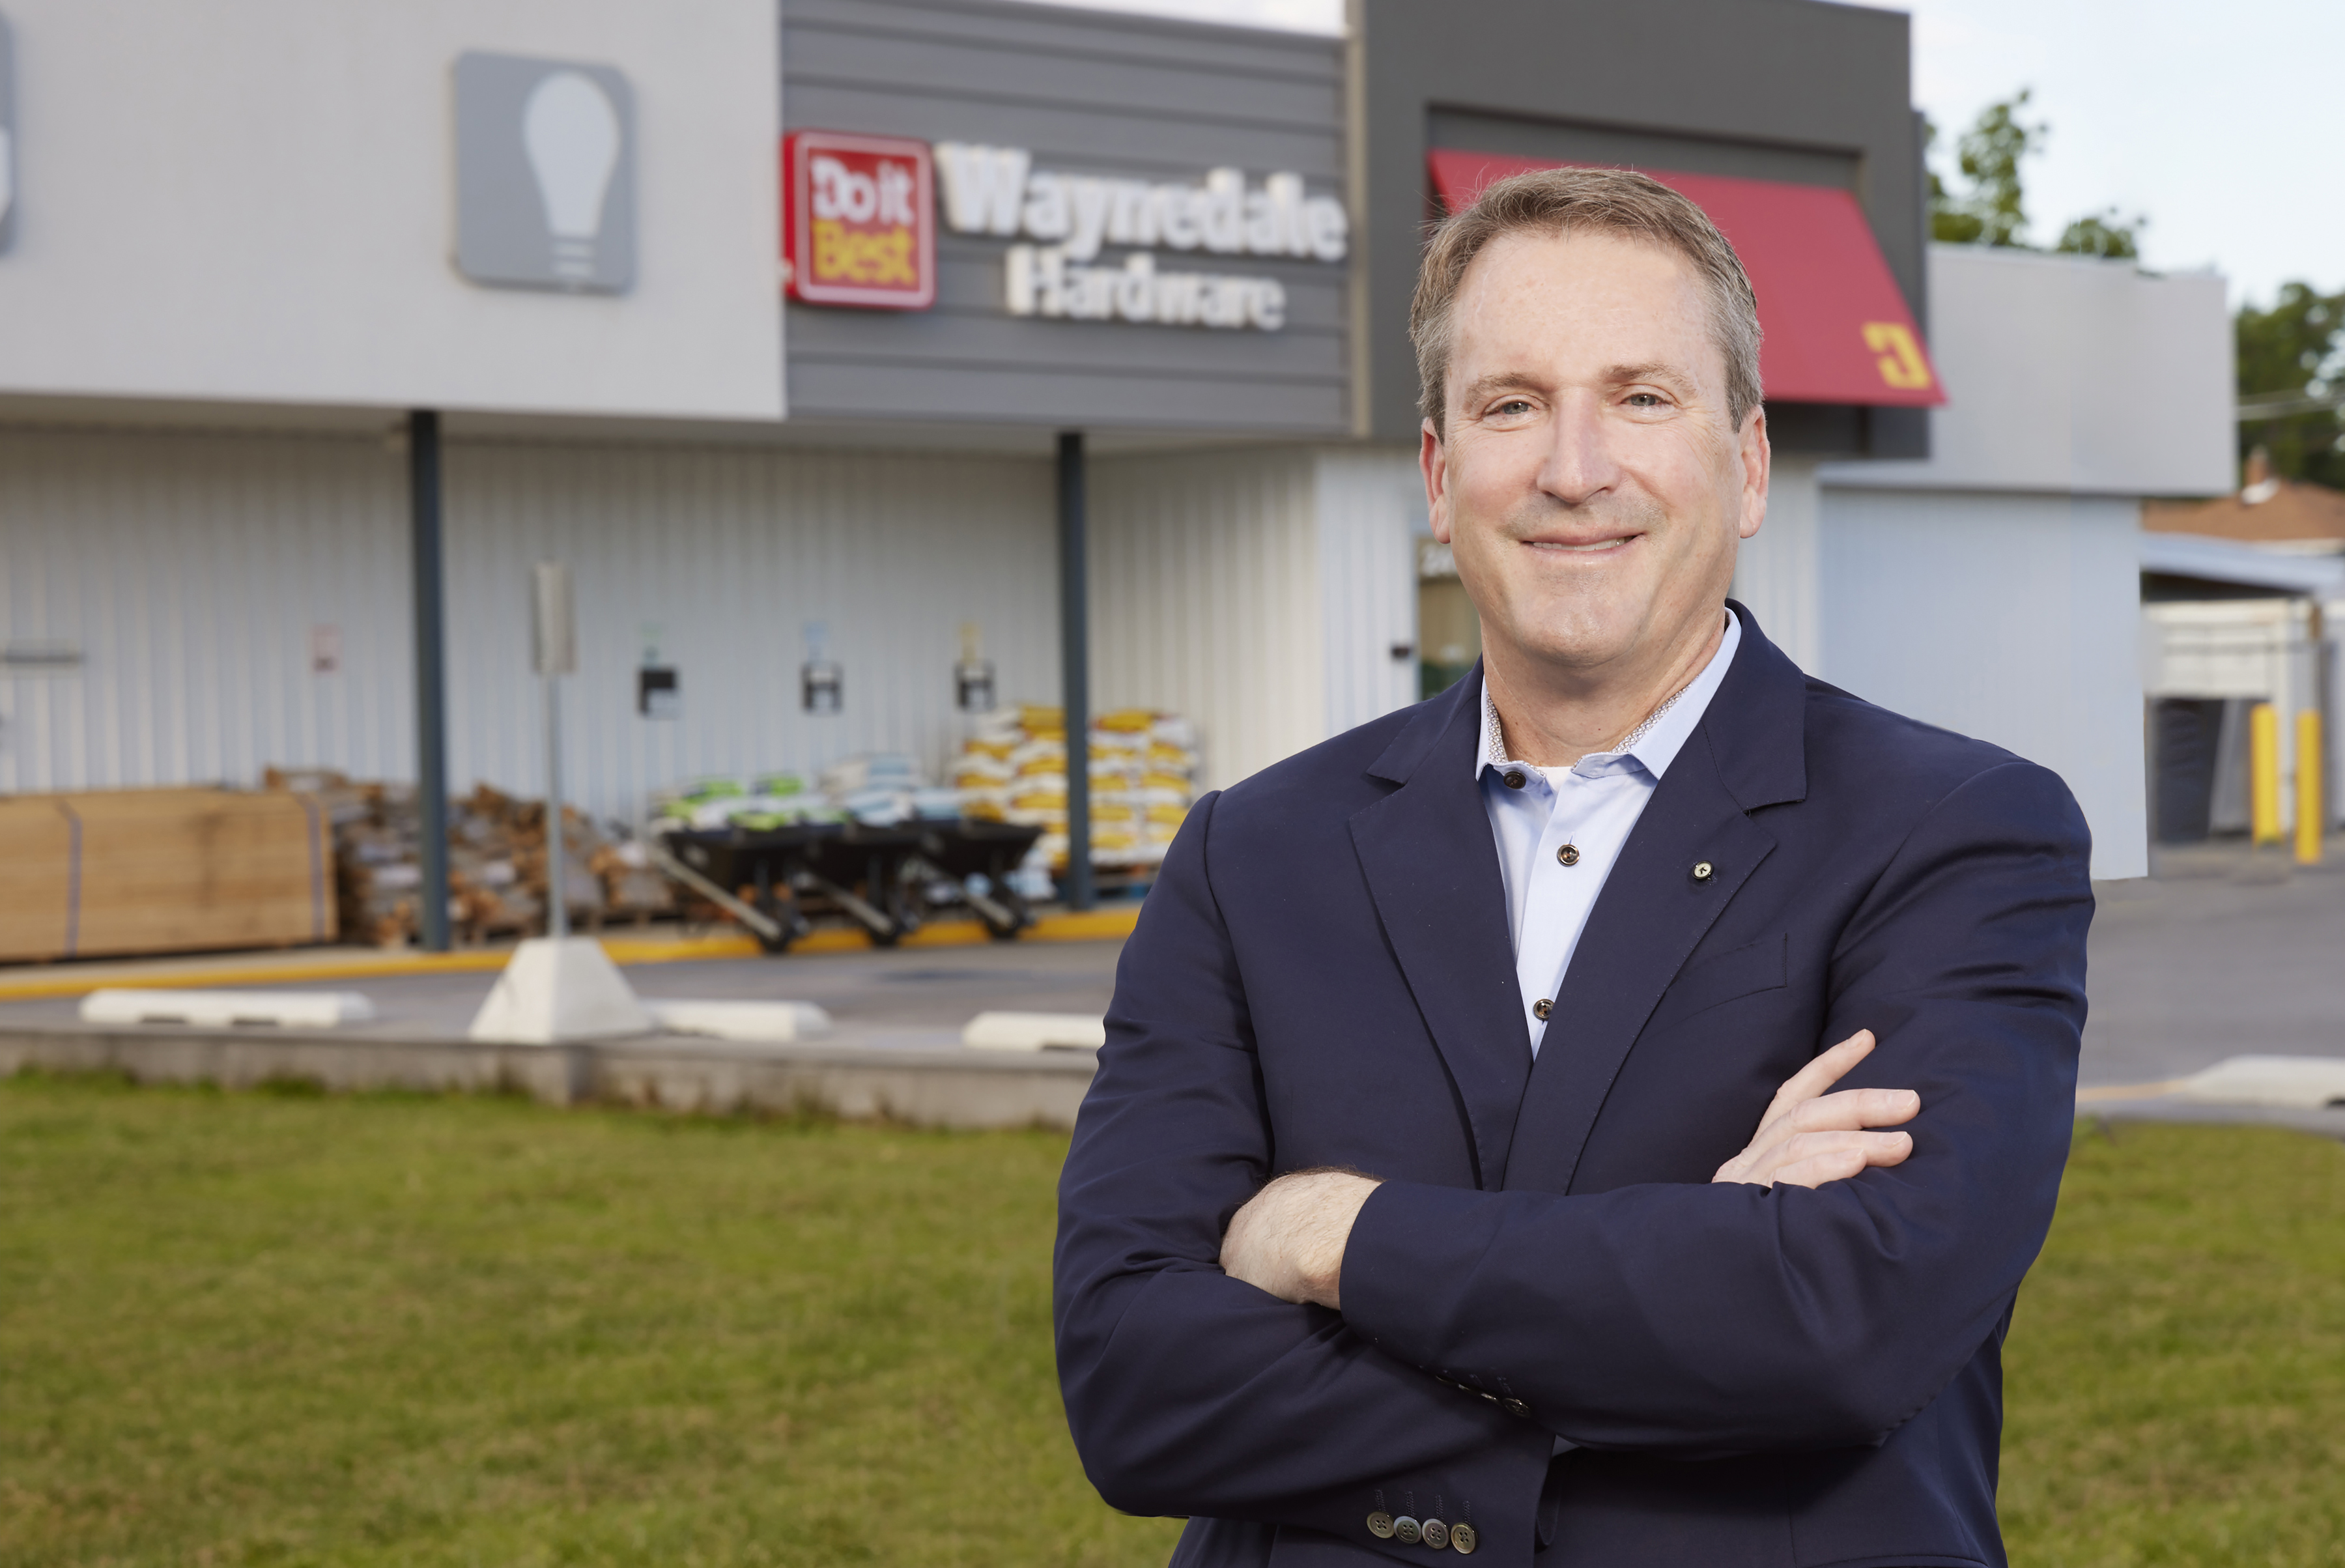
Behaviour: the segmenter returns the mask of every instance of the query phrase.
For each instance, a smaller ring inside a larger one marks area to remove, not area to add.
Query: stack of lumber
[[[420,816],[412,785],[351,781],[330,770],[269,770],[270,787],[304,790],[325,803],[333,825],[335,878],[342,927],[353,940],[386,946],[404,945],[417,936],[421,882]],[[547,839],[544,805],[481,785],[469,796],[450,801],[448,831],[450,921],[456,936],[465,942],[543,929],[547,902]],[[614,914],[645,919],[673,909],[671,890],[636,845],[614,840],[582,812],[564,808],[565,897],[573,920],[594,930]]]
[[[338,935],[328,815],[319,799],[299,793],[180,788],[22,796],[0,799],[0,878],[8,894],[0,900],[0,959],[21,960],[281,946],[333,941]]]

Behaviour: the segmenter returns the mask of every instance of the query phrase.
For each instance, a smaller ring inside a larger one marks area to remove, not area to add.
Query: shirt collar
[[[1658,779],[1662,776],[1702,718],[1709,703],[1723,680],[1741,637],[1739,620],[1730,610],[1721,641],[1708,663],[1669,708],[1629,745],[1617,752],[1595,753],[1582,759],[1581,767],[1630,759]],[[1480,738],[1475,771],[1477,780],[1487,769],[1529,765],[1516,763],[1506,753],[1502,728],[1486,681],[1482,692]]]

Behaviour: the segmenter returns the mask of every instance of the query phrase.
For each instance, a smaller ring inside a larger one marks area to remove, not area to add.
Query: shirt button
[[[1549,1018],[1553,1009],[1553,1002],[1549,999],[1543,998],[1535,1002],[1532,1007],[1532,1012],[1537,1018],[1543,1022]]]
[[[1691,877],[1698,881],[1706,881],[1711,879],[1714,874],[1714,868],[1711,862],[1704,860],[1696,863],[1691,870]]]
[[[1567,842],[1559,847],[1557,852],[1557,858],[1561,864],[1567,867],[1576,866],[1580,859],[1580,852],[1573,844]],[[1706,875],[1706,871],[1697,871],[1697,877]]]
[[[1507,769],[1502,776],[1503,781],[1508,789],[1520,789],[1524,788],[1527,780],[1525,773],[1518,769]]]

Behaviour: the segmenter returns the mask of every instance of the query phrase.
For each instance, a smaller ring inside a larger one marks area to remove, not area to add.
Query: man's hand
[[[1912,1152],[1912,1137],[1906,1133],[1866,1131],[1904,1123],[1919,1113],[1920,1096],[1911,1090],[1872,1089],[1823,1093],[1873,1050],[1876,1040],[1870,1031],[1862,1031],[1822,1054],[1781,1086],[1746,1149],[1720,1167],[1712,1182],[1812,1186],[1853,1176],[1869,1167],[1901,1164]]]
[[[1341,1265],[1350,1232],[1363,1204],[1379,1181],[1349,1171],[1321,1169],[1293,1173],[1272,1181],[1235,1213],[1225,1234],[1219,1262],[1225,1272],[1286,1301],[1339,1308]]]

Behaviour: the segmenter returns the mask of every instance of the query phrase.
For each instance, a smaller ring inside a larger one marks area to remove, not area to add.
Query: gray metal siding
[[[784,0],[783,110],[786,127],[1030,148],[1038,168],[1156,179],[1194,179],[1213,167],[1301,173],[1310,191],[1343,195],[1343,50],[1337,40],[979,0]],[[939,225],[939,298],[924,313],[789,307],[785,331],[790,408],[795,418],[883,418],[1329,435],[1349,429],[1347,265],[1161,249],[1161,267],[1276,278],[1287,290],[1286,326],[1275,332],[1014,318],[1003,307],[1005,239],[959,236]]]
[[[1471,5],[1427,5],[1422,0],[1362,0],[1364,215],[1355,232],[1366,271],[1365,340],[1357,347],[1368,376],[1373,434],[1408,440],[1417,428],[1416,372],[1405,328],[1428,204],[1425,151],[1437,145],[1846,186],[1857,194],[1891,270],[1918,317],[1923,296],[1923,192],[1909,72],[1910,19],[1901,13],[1806,0],[1479,0]],[[1867,423],[1867,443],[1881,452],[1891,428],[1920,424],[1880,410]]]

